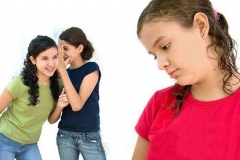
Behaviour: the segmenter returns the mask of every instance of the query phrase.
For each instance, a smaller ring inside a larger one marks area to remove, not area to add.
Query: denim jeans
[[[105,150],[104,149],[101,140],[100,131],[98,132],[83,133],[81,132],[71,132],[63,130],[60,129],[57,134],[57,140],[58,150],[60,158],[60,160],[77,160],[79,159],[79,155],[82,155],[83,159],[86,160],[106,160]]]
[[[17,160],[42,160],[37,144],[38,143],[30,144],[22,144],[14,141],[8,138],[2,134],[0,132],[0,160],[12,160],[16,159]]]

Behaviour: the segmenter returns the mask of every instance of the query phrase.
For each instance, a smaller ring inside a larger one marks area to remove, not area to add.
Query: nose
[[[55,65],[55,60],[49,60],[48,63],[49,66],[51,66]]]
[[[169,63],[168,59],[164,56],[159,56],[158,54],[157,58],[158,68],[160,70],[166,70],[169,64]]]

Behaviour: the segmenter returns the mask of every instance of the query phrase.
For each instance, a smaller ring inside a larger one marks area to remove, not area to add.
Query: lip
[[[176,71],[179,69],[175,69],[177,70],[169,71],[168,74],[171,78],[175,78],[177,76],[176,73]]]
[[[55,72],[55,67],[53,68],[47,68],[45,69],[49,72]]]

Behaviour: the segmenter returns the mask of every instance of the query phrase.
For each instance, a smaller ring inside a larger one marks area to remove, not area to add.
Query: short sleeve
[[[153,109],[153,102],[154,96],[152,96],[148,102],[141,115],[135,127],[136,132],[142,137],[147,140],[148,140],[148,134],[152,125],[153,121],[153,113],[152,115]]]
[[[99,71],[100,73],[100,70],[99,65],[95,62],[88,62],[88,65],[86,71],[86,75],[87,75],[95,71]]]
[[[156,120],[159,113],[165,112],[166,108],[172,115],[172,112],[174,112],[174,110],[169,110],[169,108],[171,105],[171,104],[175,102],[175,99],[172,93],[173,89],[173,87],[172,86],[162,90],[156,91],[152,97],[151,97],[143,111],[135,127],[136,132],[142,137],[147,140],[149,140],[148,138],[149,134],[153,129],[154,131],[154,126],[155,120]],[[169,116],[168,114],[167,117]]]
[[[21,85],[22,81],[20,76],[16,76],[14,77],[13,77],[9,83],[8,83],[6,87],[7,89],[13,97],[15,99],[19,97],[21,93],[21,89],[22,83]]]

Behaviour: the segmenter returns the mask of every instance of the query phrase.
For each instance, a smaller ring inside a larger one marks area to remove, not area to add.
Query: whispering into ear
[[[33,65],[36,65],[36,61],[31,55],[29,58]]]
[[[82,44],[80,44],[77,49],[78,49],[79,53],[81,53],[83,51],[84,47]]]

